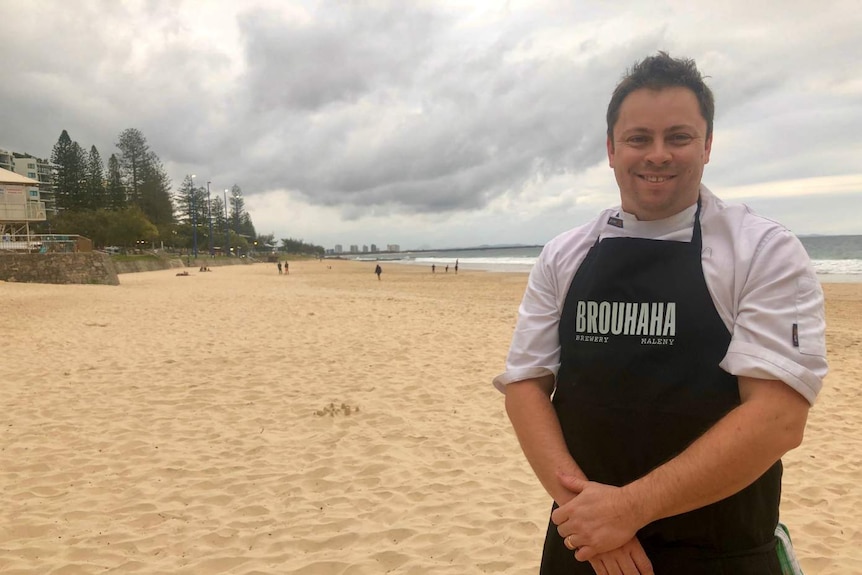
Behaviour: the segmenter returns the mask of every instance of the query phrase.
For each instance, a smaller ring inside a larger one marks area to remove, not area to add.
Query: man
[[[791,232],[741,206],[722,203],[700,181],[713,145],[714,98],[692,60],[675,59],[661,52],[636,64],[614,91],[607,112],[607,153],[620,191],[621,205],[547,243],[531,272],[507,360],[507,370],[493,381],[505,394],[506,408],[525,455],[554,504],[542,558],[541,574],[780,575],[774,534],[778,521],[782,454],[800,444],[809,409],[821,387],[826,371],[823,295],[804,248]]]

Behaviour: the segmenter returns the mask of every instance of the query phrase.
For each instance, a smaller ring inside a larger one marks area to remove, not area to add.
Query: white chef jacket
[[[806,251],[796,236],[779,224],[754,213],[744,205],[724,203],[701,184],[702,267],[708,289],[718,313],[731,335],[731,341],[720,366],[732,375],[783,381],[813,404],[826,374],[825,317],[823,293]],[[671,217],[656,221],[641,221],[617,207],[606,210],[591,222],[557,236],[545,245],[530,274],[506,363],[506,371],[492,381],[501,392],[507,384],[558,372],[560,365],[559,323],[568,290],[578,268],[597,238],[631,237],[690,242],[697,205],[693,206]]]

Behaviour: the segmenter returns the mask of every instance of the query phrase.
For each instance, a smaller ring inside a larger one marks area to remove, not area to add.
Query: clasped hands
[[[640,527],[635,504],[629,501],[621,488],[584,480],[574,476],[558,473],[560,484],[576,495],[567,502],[559,506],[552,514],[551,518],[568,548],[574,550],[577,561],[589,561],[598,575],[654,575],[651,564],[635,534]]]

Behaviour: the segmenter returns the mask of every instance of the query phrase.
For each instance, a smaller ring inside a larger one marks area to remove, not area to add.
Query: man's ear
[[[615,152],[614,143],[611,137],[607,137],[606,142],[609,165],[612,168],[614,168],[614,154]],[[708,151],[707,154],[708,157]]]
[[[711,147],[713,139],[713,134],[709,134],[711,135],[706,139],[705,143],[704,160],[703,164],[708,164],[710,159]]]

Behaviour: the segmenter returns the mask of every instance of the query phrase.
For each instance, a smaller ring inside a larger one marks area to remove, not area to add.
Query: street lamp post
[[[235,227],[235,231],[239,239],[240,233],[240,218],[241,214],[239,206],[239,202],[241,201],[242,195],[241,191],[233,192],[234,200],[234,209]],[[239,247],[237,247],[237,254],[239,257]],[[248,253],[248,246],[245,248]]]
[[[197,215],[196,211],[197,209],[195,196],[196,196],[194,185],[194,178],[196,177],[193,173],[191,176],[191,204],[192,214],[193,236],[193,255],[196,260],[198,256],[197,227]]]
[[[209,251],[210,257],[214,257],[214,249],[213,226],[213,222],[212,218],[211,205],[210,186],[211,182],[207,180],[207,203],[209,226]]]
[[[225,221],[225,231],[226,239],[225,245],[226,255],[229,256],[230,255],[229,224],[228,208],[227,199],[227,188],[224,191],[224,199]]]

